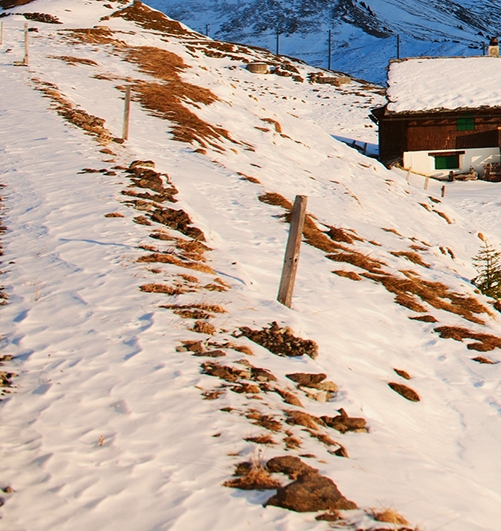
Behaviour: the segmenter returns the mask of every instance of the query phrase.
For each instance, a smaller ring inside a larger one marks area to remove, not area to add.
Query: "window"
[[[435,156],[435,170],[447,170],[458,169],[460,168],[459,159],[459,153],[455,154],[439,155]]]
[[[470,114],[472,115],[465,115],[457,119],[457,130],[460,131],[465,131],[474,130],[475,128],[475,120],[474,115]]]

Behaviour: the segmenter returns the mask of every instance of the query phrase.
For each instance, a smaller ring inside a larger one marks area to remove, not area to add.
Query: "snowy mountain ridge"
[[[371,1],[347,0],[297,0],[290,2],[271,0],[211,0],[203,3],[196,0],[148,0],[148,4],[202,32],[208,28],[211,36],[220,39],[263,46],[276,52],[276,32],[280,33],[279,49],[281,53],[300,58],[312,64],[326,68],[328,64],[328,32],[332,31],[332,68],[366,79],[382,83],[385,79],[385,68],[389,60],[397,55],[396,35],[401,36],[401,56],[430,55],[479,55],[488,35],[496,35],[501,21],[501,3],[496,0],[485,2],[435,0],[431,2],[419,0],[413,1],[375,0]]]

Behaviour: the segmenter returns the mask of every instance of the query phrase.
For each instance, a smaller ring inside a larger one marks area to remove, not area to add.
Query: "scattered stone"
[[[394,372],[403,378],[410,381],[411,377],[406,371],[394,368]]]
[[[289,410],[284,412],[287,414],[286,423],[290,425],[300,425],[314,430],[318,429],[318,425],[323,425],[323,421],[319,418],[309,414],[305,412],[294,410]]]
[[[285,403],[296,406],[300,407],[304,407],[300,400],[299,400],[297,396],[290,392],[277,387],[273,389],[275,392],[281,396]]]
[[[234,383],[241,379],[249,379],[250,375],[250,371],[241,369],[234,367],[220,365],[214,362],[206,362],[202,364],[202,373],[217,377],[229,382]]]
[[[325,379],[327,375],[322,373],[314,374],[316,373],[292,373],[285,376],[299,385],[306,387],[317,388],[317,385],[321,383]]]
[[[266,468],[273,472],[283,472],[295,481],[284,487],[279,487],[276,494],[269,499],[265,504],[280,507],[298,512],[308,512],[342,510],[357,509],[356,504],[346,499],[340,492],[332,480],[319,474],[317,470],[302,462],[298,457],[278,457],[268,461]]]
[[[335,429],[341,433],[344,433],[349,431],[362,432],[367,432],[366,424],[366,420],[362,418],[350,417],[347,415],[343,408],[339,410],[340,414],[334,417],[322,416],[321,419],[327,426]]]
[[[227,356],[225,352],[221,350],[212,350],[214,351],[209,351],[203,352],[205,351],[198,352],[194,352],[193,355],[196,356],[202,356],[214,358]]]

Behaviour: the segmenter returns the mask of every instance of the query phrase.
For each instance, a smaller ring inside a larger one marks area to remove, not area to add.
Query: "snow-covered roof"
[[[415,58],[392,62],[389,69],[388,82],[389,87],[387,93],[389,103],[388,110],[393,113],[464,109],[474,109],[482,107],[501,107],[501,58],[479,56],[473,57],[425,58]]]

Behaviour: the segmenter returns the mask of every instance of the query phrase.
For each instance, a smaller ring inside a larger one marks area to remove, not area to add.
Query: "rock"
[[[297,512],[312,512],[332,510],[348,510],[357,508],[355,503],[346,499],[340,492],[334,482],[330,479],[315,472],[301,475],[292,483],[286,486],[278,488],[277,493],[268,500],[265,505],[270,505],[284,508]]]
[[[296,479],[301,475],[315,473],[319,471],[305,463],[298,457],[292,456],[280,456],[271,459],[266,463],[266,468],[269,472],[276,473],[282,473],[286,475],[291,479]]]
[[[315,430],[318,428],[318,425],[323,425],[322,420],[307,413],[300,411],[292,410],[284,412],[287,414],[287,418],[286,422],[291,425],[299,425]]]
[[[316,373],[292,373],[285,376],[299,385],[306,387],[315,387],[319,384],[325,379],[327,375],[322,373],[314,374]]]
[[[327,426],[333,428],[342,433],[349,431],[367,431],[366,424],[366,420],[362,418],[349,417],[344,410],[345,409],[340,409],[340,415],[334,417],[322,416],[321,419]]]
[[[316,389],[325,391],[329,393],[337,393],[339,389],[337,385],[334,382],[330,381],[324,381],[317,385]]]

